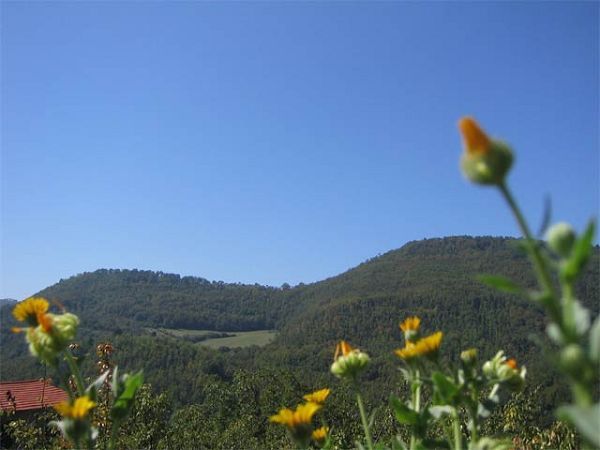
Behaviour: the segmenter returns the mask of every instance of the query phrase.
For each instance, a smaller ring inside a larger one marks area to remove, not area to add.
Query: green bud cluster
[[[51,330],[45,331],[41,325],[27,330],[26,338],[29,345],[29,349],[32,355],[49,364],[54,364],[58,353],[65,349],[75,337],[79,321],[76,315],[69,313],[65,313],[60,315],[51,314],[47,314],[51,323]]]
[[[366,367],[370,360],[369,356],[365,353],[358,350],[353,350],[345,356],[339,356],[334,362],[331,367],[331,372],[336,376],[340,378],[349,377],[354,378]]]
[[[512,366],[504,355],[504,352],[501,350],[490,360],[485,363],[482,368],[482,371],[486,378],[493,380],[506,385],[513,391],[517,391],[521,390],[524,384],[524,380],[526,373],[526,367],[517,368]]]

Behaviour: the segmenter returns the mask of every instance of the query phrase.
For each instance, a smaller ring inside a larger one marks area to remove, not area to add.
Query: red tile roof
[[[49,380],[38,379],[34,380],[5,382],[0,382],[0,409],[5,410],[9,410],[13,408],[13,401],[11,400],[14,396],[14,402],[17,411],[41,409],[41,408],[54,405],[69,398],[68,394],[65,391],[50,384]]]

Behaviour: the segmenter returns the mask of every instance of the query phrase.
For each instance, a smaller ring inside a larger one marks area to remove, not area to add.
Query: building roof
[[[62,401],[68,400],[69,396],[65,391],[52,385],[49,380],[39,379],[22,381],[0,382],[0,409],[5,410],[10,410],[15,406],[17,411],[32,410],[39,409],[57,404]]]

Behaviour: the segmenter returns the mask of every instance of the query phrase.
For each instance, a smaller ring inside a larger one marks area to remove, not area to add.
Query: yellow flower
[[[420,318],[415,316],[406,319],[400,324],[400,328],[404,334],[404,337],[407,342],[414,342],[418,340],[419,336]]]
[[[513,159],[512,151],[508,145],[498,140],[492,139],[484,132],[473,118],[469,117],[465,117],[459,120],[458,126],[463,138],[465,152],[461,159],[461,167],[464,174],[469,180],[477,184],[490,185],[501,185],[512,165]]]
[[[312,435],[312,439],[316,441],[316,442],[320,444],[321,443],[326,439],[329,431],[329,427],[325,426],[323,426],[313,431]]]
[[[403,359],[408,360],[421,356],[431,356],[436,354],[440,347],[443,336],[443,332],[439,331],[431,335],[421,339],[414,343],[408,341],[404,348],[395,351],[396,355]]]
[[[330,393],[330,389],[326,388],[319,390],[309,394],[303,396],[303,399],[309,402],[315,403],[321,405],[325,402]]]
[[[13,315],[17,321],[22,322],[26,321],[30,326],[35,327],[40,323],[40,318],[42,318],[49,309],[49,304],[46,299],[39,297],[31,297],[18,303],[17,304],[12,311]]]
[[[403,332],[412,331],[418,331],[420,326],[420,318],[416,316],[414,316],[406,319],[400,324],[400,328]]]
[[[284,408],[279,411],[279,413],[270,417],[270,421],[284,425],[291,429],[297,428],[303,425],[307,425],[311,423],[312,418],[316,412],[320,410],[322,406],[316,403],[310,402],[298,405],[295,411],[288,408]]]
[[[88,414],[90,410],[96,406],[96,403],[94,402],[86,396],[78,397],[74,402],[64,401],[55,405],[54,408],[64,417],[76,420],[81,420],[85,418]]]

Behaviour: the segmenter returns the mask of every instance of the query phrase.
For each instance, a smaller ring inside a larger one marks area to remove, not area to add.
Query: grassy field
[[[232,348],[252,346],[254,345],[263,346],[271,342],[276,335],[276,331],[272,330],[260,330],[239,332],[239,331],[190,330],[185,329],[149,328],[146,330],[158,336],[175,338],[187,340],[204,339],[195,344],[214,348],[227,347]],[[216,334],[226,334],[226,337],[209,337]]]

